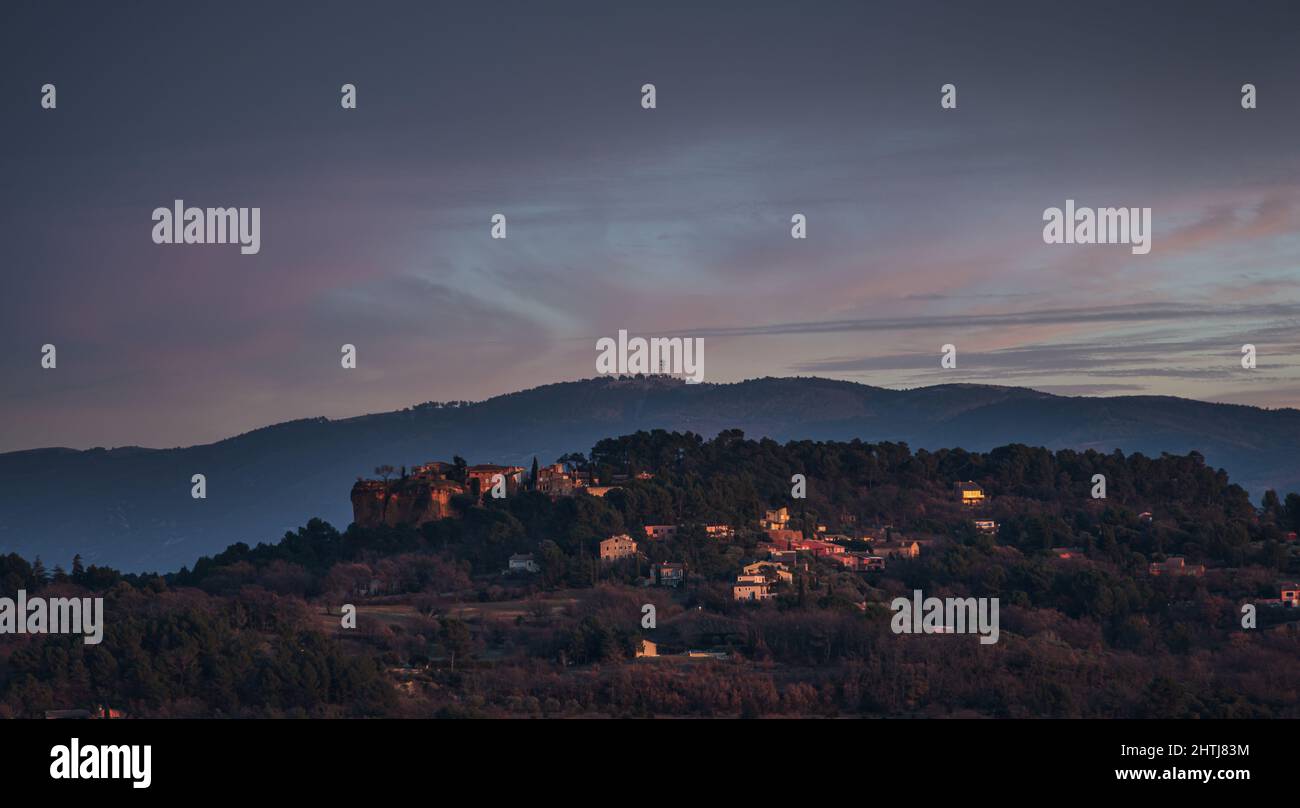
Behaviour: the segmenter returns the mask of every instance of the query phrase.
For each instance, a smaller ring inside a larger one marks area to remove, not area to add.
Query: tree
[[[531,479],[531,490],[535,491],[537,490],[539,469],[538,460],[535,455],[532,461],[530,481]]]
[[[34,560],[32,567],[32,578],[40,585],[45,584],[48,580],[48,574],[39,555],[37,555]]]
[[[451,670],[454,674],[457,657],[463,656],[469,651],[471,642],[471,633],[465,622],[456,618],[445,617],[440,619],[439,640],[444,647],[450,659]]]
[[[1262,500],[1262,509],[1265,514],[1274,518],[1275,521],[1280,522],[1283,517],[1283,509],[1282,504],[1275,490],[1270,489],[1265,491]]]
[[[1288,525],[1291,530],[1300,530],[1300,495],[1293,493],[1289,493],[1285,499],[1285,508]]]
[[[80,582],[85,572],[84,566],[80,554],[75,554],[72,562],[71,577],[74,582]]]
[[[572,452],[560,456],[555,462],[562,464],[571,471],[581,471],[585,470],[588,464],[587,458],[583,453],[577,452]]]

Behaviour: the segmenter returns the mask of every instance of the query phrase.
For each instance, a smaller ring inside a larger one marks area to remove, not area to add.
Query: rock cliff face
[[[377,480],[359,480],[352,489],[351,498],[355,524],[364,527],[375,527],[381,525],[396,526],[402,524],[418,526],[428,522],[454,515],[451,503],[452,497],[465,493],[464,487],[453,481],[408,478],[404,480],[381,481]]]

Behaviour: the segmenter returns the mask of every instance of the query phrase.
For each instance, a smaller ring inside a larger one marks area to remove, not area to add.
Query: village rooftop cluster
[[[490,464],[468,465],[458,459],[456,463],[435,461],[400,470],[385,466],[375,471],[395,475],[390,479],[358,479],[352,491],[355,523],[364,527],[405,524],[417,527],[435,519],[456,518],[452,497],[469,496],[481,502],[495,489],[510,497],[528,489],[554,498],[587,495],[602,497],[632,480],[652,480],[653,474],[612,475],[605,485],[592,473],[558,462],[529,471],[522,466]],[[739,530],[756,530],[761,534],[756,545],[757,558],[739,567],[730,591],[735,601],[766,601],[793,587],[796,573],[808,570],[807,558],[826,559],[849,571],[865,574],[883,571],[891,559],[914,559],[948,540],[940,535],[904,535],[887,523],[859,529],[853,514],[841,513],[838,531],[819,523],[810,536],[797,527],[789,505],[767,510],[752,525],[704,524],[699,526],[711,540],[733,542]],[[643,542],[666,542],[693,525],[679,524],[645,524],[637,537],[624,533],[609,536],[599,542],[598,557],[601,565],[634,564],[641,585],[677,588],[686,582],[690,573],[686,562],[679,560],[651,563],[644,576],[639,575],[645,556]],[[1181,555],[1148,564],[1150,576],[1203,576],[1207,570],[1203,564],[1189,564]],[[976,514],[990,502],[983,488],[972,480],[953,483],[953,500]],[[502,575],[527,576],[542,571],[535,553],[518,553],[511,556]],[[1279,597],[1259,600],[1260,605],[1300,607],[1300,586],[1289,581],[1277,584]],[[1000,526],[996,520],[973,517],[970,524],[979,533],[996,537]],[[1050,556],[1065,561],[1086,556],[1083,547],[1052,547]],[[1149,524],[1154,518],[1151,512],[1141,512],[1139,519]],[[1292,531],[1287,540],[1297,539]]]

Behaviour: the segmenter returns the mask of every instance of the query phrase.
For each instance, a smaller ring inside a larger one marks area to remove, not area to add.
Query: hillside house
[[[415,466],[411,469],[410,476],[416,479],[442,480],[449,479],[448,475],[455,468],[452,464],[440,461],[432,461],[427,463]]]
[[[797,552],[792,550],[768,548],[768,559],[788,567],[796,564],[798,559]]]
[[[798,548],[811,553],[814,557],[827,557],[840,555],[845,553],[845,548],[841,545],[825,541],[813,539],[809,539],[802,542]]]
[[[883,558],[904,558],[908,559],[920,557],[921,545],[915,540],[900,539],[895,541],[879,542],[873,546],[873,555]]]
[[[653,577],[659,586],[677,587],[684,582],[686,568],[684,563],[674,562],[666,562],[653,565]]]
[[[785,528],[789,522],[789,515],[788,508],[783,507],[779,509],[766,511],[762,520],[760,520],[760,527],[765,530],[780,530]]]
[[[961,481],[954,484],[956,494],[961,504],[967,507],[975,507],[983,504],[985,500],[985,495],[982,488],[972,481]]]
[[[1280,586],[1280,599],[1283,604],[1289,607],[1295,608],[1300,607],[1300,587],[1295,583],[1285,583]]]
[[[853,555],[859,559],[858,566],[858,570],[863,572],[876,571],[884,571],[886,564],[885,558],[876,555],[862,554],[856,553]]]
[[[533,554],[514,554],[509,558],[507,572],[515,574],[532,574],[540,572],[540,568]]]
[[[767,583],[746,581],[733,584],[733,599],[737,601],[761,601],[775,597]]]
[[[1153,576],[1168,575],[1182,575],[1199,576],[1204,574],[1205,570],[1204,565],[1188,565],[1183,557],[1175,556],[1169,558],[1162,562],[1153,562],[1149,564],[1149,574]]]
[[[538,492],[554,497],[565,496],[571,496],[576,489],[583,486],[584,482],[580,475],[570,473],[563,464],[556,463],[538,469],[535,485]]]
[[[789,583],[793,581],[793,574],[789,569],[786,564],[770,560],[764,560],[745,565],[742,569],[742,575],[755,575],[764,576],[769,580],[773,577],[780,581]]]
[[[637,554],[637,544],[628,534],[618,534],[601,541],[599,547],[600,560],[605,563],[633,557]]]
[[[491,464],[480,464],[467,467],[466,474],[466,484],[472,492],[476,492],[480,497],[488,495],[496,482],[498,474],[504,481],[507,496],[516,494],[522,485],[524,469],[518,466],[506,466]]]

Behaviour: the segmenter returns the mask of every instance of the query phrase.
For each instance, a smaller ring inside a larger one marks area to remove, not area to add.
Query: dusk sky
[[[975,3],[605,3],[316,3],[309,14],[271,3],[220,3],[201,14],[154,2],[121,6],[6,3],[0,14],[0,409],[0,451],[50,446],[173,446],[203,443],[292,418],[354,416],[433,400],[476,399],[595,374],[595,340],[618,333],[704,337],[706,382],[812,374],[895,388],[955,382],[1019,385],[1072,396],[1154,393],[1273,407],[1300,406],[1300,14],[1283,4],[1159,3],[1006,4],[996,23]],[[155,246],[150,212],[178,198],[192,205],[261,207],[261,253],[242,256],[234,245]],[[1151,207],[1152,252],[1135,256],[1126,245],[1045,245],[1042,211],[1072,199],[1085,206]],[[508,216],[508,239],[489,239],[491,215]],[[956,84],[958,108],[940,109],[940,85]],[[942,344],[958,346],[958,369],[940,369]],[[358,369],[340,368],[341,344],[357,345]],[[357,110],[340,108],[341,84],[357,85]],[[808,239],[791,239],[790,216],[807,215]],[[1242,110],[1241,85],[1258,86],[1258,109]],[[1241,369],[1242,344],[1258,346],[1258,368]],[[44,343],[57,345],[58,369],[40,368]],[[57,109],[42,110],[40,87],[57,85]],[[656,84],[657,109],[641,109],[642,84]]]

